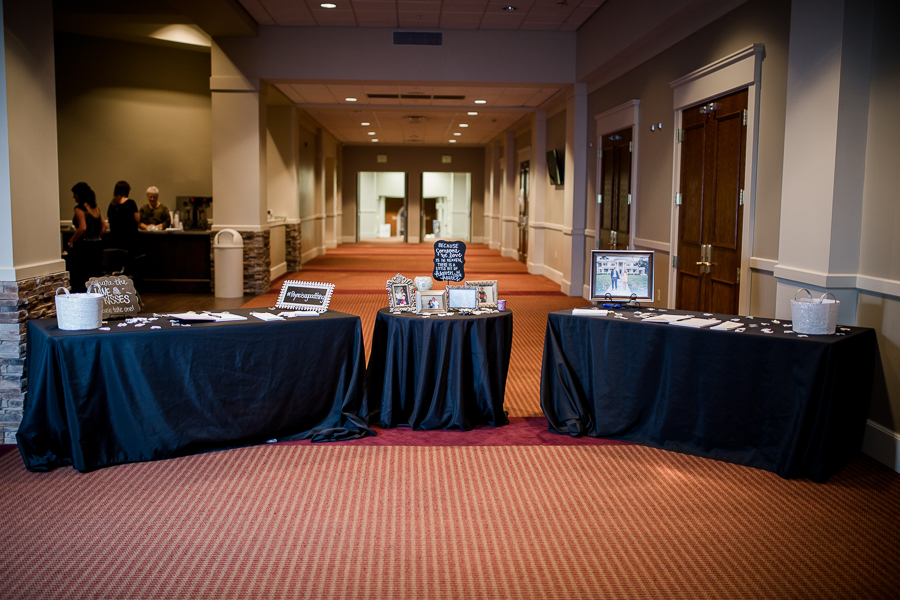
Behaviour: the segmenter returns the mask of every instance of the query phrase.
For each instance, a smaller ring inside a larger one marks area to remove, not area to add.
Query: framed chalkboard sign
[[[103,294],[102,315],[103,319],[110,319],[131,317],[137,315],[141,309],[141,301],[135,289],[133,281],[129,277],[118,275],[118,276],[91,277],[87,283],[88,287],[93,286],[93,292]]]
[[[462,281],[465,277],[464,267],[466,246],[464,242],[460,241],[439,241],[434,242],[434,261],[433,279],[440,281],[453,281],[457,282]]]
[[[335,285],[330,283],[287,280],[283,284],[276,304],[276,308],[322,312],[327,311]]]

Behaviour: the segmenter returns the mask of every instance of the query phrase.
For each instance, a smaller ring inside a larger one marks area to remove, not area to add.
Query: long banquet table
[[[109,331],[61,331],[53,319],[29,321],[27,332],[28,399],[16,440],[27,469],[41,472],[69,464],[81,472],[122,463],[170,458],[206,451],[284,439],[343,440],[372,434],[360,412],[364,396],[365,362],[361,325],[359,317],[330,310],[319,316],[264,322],[250,316],[246,321],[174,325],[164,316],[141,327],[110,320]],[[249,316],[249,310],[231,310],[234,314]]]
[[[743,317],[745,332],[716,331],[645,322],[626,309],[619,316],[574,316],[570,310],[548,315],[541,378],[541,405],[551,430],[561,433],[613,438],[772,471],[786,478],[807,477],[821,482],[840,471],[860,449],[869,408],[877,346],[874,330],[855,327],[840,329],[837,335],[801,337],[790,331],[790,321]],[[714,315],[724,321],[737,318],[731,315]]]

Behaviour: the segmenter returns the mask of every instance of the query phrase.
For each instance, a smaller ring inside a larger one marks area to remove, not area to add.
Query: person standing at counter
[[[114,195],[107,210],[107,217],[110,229],[111,247],[123,249],[132,252],[136,241],[136,235],[140,222],[140,214],[136,202],[128,197],[131,187],[126,181],[118,181],[114,188]]]
[[[86,182],[78,182],[72,189],[73,197],[76,203],[73,219],[75,231],[67,243],[69,257],[67,261],[67,267],[70,272],[70,283],[74,292],[84,292],[87,280],[93,276],[99,276],[102,268],[102,247],[101,236],[107,231],[107,225],[100,210],[96,204],[96,197],[94,192]]]
[[[153,229],[163,230],[171,226],[171,216],[168,208],[159,202],[159,191],[156,186],[152,186],[147,189],[147,194],[148,204],[144,205],[140,210],[140,227],[142,230]]]

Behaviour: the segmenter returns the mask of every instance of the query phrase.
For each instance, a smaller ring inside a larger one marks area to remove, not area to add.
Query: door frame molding
[[[741,280],[738,305],[740,314],[750,314],[750,263],[755,223],[755,201],[757,166],[761,69],[765,54],[765,44],[752,44],[669,83],[673,92],[673,109],[675,113],[675,126],[673,134],[673,152],[672,203],[670,229],[670,248],[672,258],[678,257],[678,228],[680,209],[674,202],[675,195],[680,188],[681,162],[680,143],[677,138],[677,133],[682,127],[682,110],[717,97],[746,88],[748,89],[747,128],[745,155],[745,174],[742,187],[744,194],[741,259],[740,257]],[[674,309],[676,299],[677,274],[673,259],[668,266],[669,280],[667,306]]]
[[[639,114],[640,100],[634,99],[620,105],[595,116],[596,125],[597,157],[596,189],[598,194],[602,187],[602,136],[629,128],[632,128],[632,144],[630,178],[632,199],[630,210],[631,233],[629,237],[628,249],[633,251],[637,228],[637,217],[638,181],[637,177],[639,139]],[[600,212],[598,208],[595,221],[594,248],[598,247],[600,232],[599,224]]]

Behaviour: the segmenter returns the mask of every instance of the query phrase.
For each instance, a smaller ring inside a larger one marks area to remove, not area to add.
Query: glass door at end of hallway
[[[372,240],[407,241],[407,216],[408,212],[407,185],[407,174],[403,172],[359,172],[357,183],[357,241]]]
[[[422,172],[421,188],[420,221],[419,238],[421,242],[437,239],[471,241],[471,211],[472,173],[436,172]]]

